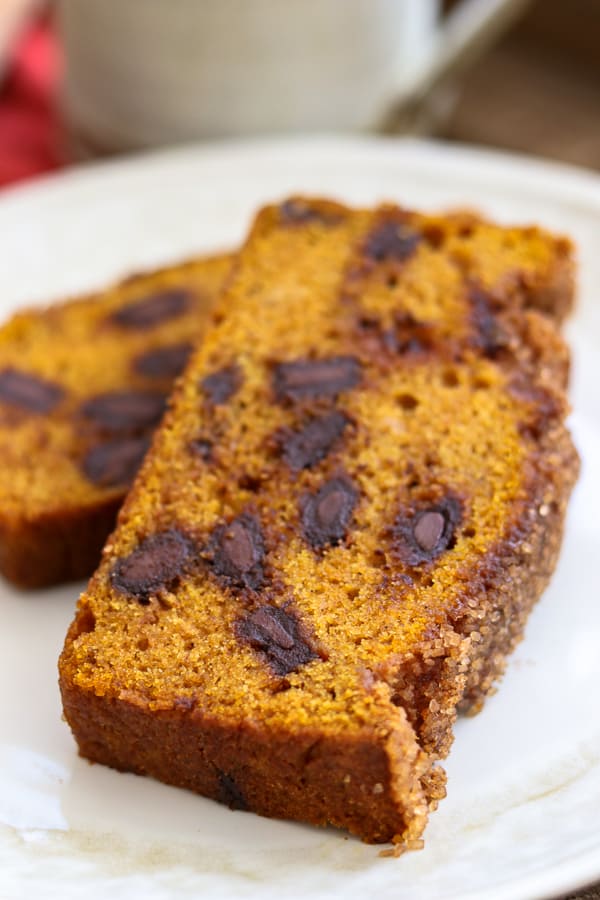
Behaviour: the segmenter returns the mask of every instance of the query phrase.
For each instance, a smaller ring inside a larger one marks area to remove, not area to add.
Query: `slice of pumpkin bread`
[[[444,794],[444,774],[438,762],[449,750],[457,708],[480,705],[522,631],[528,612],[547,582],[556,561],[567,499],[579,465],[564,423],[568,354],[553,322],[567,311],[572,300],[571,245],[536,229],[498,228],[468,216],[426,217],[392,207],[355,212],[333,203],[296,199],[261,211],[214,314],[216,322],[185,371],[87,591],[82,596],[59,663],[64,713],[84,756],[120,769],[143,773],[255,813],[344,827],[367,841],[418,841],[430,810]]]
[[[98,563],[104,542],[114,525],[116,513],[148,445],[150,433],[161,418],[168,392],[203,330],[214,299],[230,267],[230,257],[223,256],[198,260],[130,279],[95,295],[17,314],[0,329],[0,572],[20,586],[38,587],[91,574]]]

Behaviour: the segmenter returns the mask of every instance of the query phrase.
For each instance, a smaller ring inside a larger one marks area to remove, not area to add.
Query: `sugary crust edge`
[[[419,722],[413,721],[423,747],[433,758],[445,758],[453,741],[452,727],[458,712],[473,714],[479,711],[505,669],[508,656],[522,639],[529,614],[547,586],[556,566],[561,546],[568,500],[579,473],[579,457],[568,432],[561,423],[547,432],[537,459],[540,468],[530,476],[527,498],[520,506],[503,539],[489,551],[469,575],[464,601],[455,606],[445,626],[423,648],[416,648],[412,656],[399,667],[375,673],[392,686],[398,701],[421,710]],[[548,502],[548,484],[552,484],[552,500]],[[419,684],[419,697],[410,687]],[[479,596],[481,601],[468,604]]]
[[[504,554],[498,554],[491,565],[487,563],[480,575],[486,584],[491,620],[497,612],[502,618],[501,627],[490,625],[484,630],[477,618],[468,615],[462,624],[462,633],[467,634],[476,631],[479,637],[470,654],[469,673],[459,708],[461,712],[477,713],[504,670],[507,657],[523,637],[526,623],[531,610],[548,585],[556,567],[562,543],[568,501],[579,474],[579,458],[568,433],[562,428],[548,434],[548,444],[556,461],[555,473],[560,485],[551,504],[544,503],[544,483],[538,482],[532,503],[527,506],[524,515],[531,515],[533,522],[529,529],[523,520],[515,527],[505,542]],[[507,569],[511,570],[511,580],[508,586],[501,576]],[[529,559],[538,560],[528,573]],[[544,509],[545,515],[540,517],[539,509]],[[508,607],[506,601],[507,594],[510,598]]]

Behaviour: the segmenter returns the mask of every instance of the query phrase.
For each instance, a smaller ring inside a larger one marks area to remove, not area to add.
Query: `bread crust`
[[[297,819],[321,826],[333,824],[372,842],[386,842],[399,833],[420,835],[432,800],[420,782],[430,768],[424,756],[416,751],[412,740],[405,747],[396,735],[368,733],[345,738],[339,735],[325,736],[316,730],[287,732],[215,720],[198,709],[147,710],[132,701],[83,694],[63,683],[62,692],[65,715],[77,733],[81,756],[120,770],[153,777],[168,784],[183,787],[236,809],[249,810],[268,817]],[[393,800],[394,767],[401,770],[402,782],[414,781],[410,797],[402,798],[411,818],[398,812],[398,802]]]
[[[114,527],[118,511],[122,503],[123,493],[115,497],[89,505],[50,511],[46,514],[37,516],[31,521],[18,517],[0,516],[0,572],[17,587],[24,589],[39,589],[65,582],[87,578],[98,563],[106,538]]]

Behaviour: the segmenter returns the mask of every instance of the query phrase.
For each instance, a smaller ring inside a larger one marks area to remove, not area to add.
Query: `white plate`
[[[68,727],[61,721],[55,664],[78,592],[73,587],[21,596],[4,584],[0,591],[0,897],[165,898],[169,897],[320,898],[471,898],[546,898],[600,877],[600,609],[597,568],[600,542],[600,392],[596,349],[600,340],[600,305],[595,294],[600,281],[600,180],[557,166],[423,143],[325,139],[194,148],[83,170],[4,194],[0,201],[0,278],[3,314],[25,301],[46,299],[99,285],[115,276],[239,240],[256,205],[294,191],[327,193],[358,204],[384,198],[431,208],[468,203],[504,221],[538,221],[572,234],[579,244],[582,268],[580,306],[570,330],[575,349],[573,430],[583,457],[583,474],[572,501],[562,558],[553,583],[529,621],[526,639],[513,657],[500,690],[477,718],[460,721],[448,765],[448,795],[427,829],[425,850],[396,860],[379,859],[376,850],[340,834],[234,812],[188,793],[78,760]]]

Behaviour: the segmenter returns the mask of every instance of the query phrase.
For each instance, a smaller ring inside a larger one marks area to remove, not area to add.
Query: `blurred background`
[[[383,120],[374,122],[371,130],[431,135],[447,140],[517,151],[600,170],[600,0],[535,0],[514,4],[513,10],[456,64],[451,65],[405,106],[392,111]],[[65,113],[65,33],[53,4],[36,0],[0,0],[0,186],[5,186],[94,157],[134,150],[132,141],[106,140],[88,133],[74,115]],[[458,3],[446,0],[438,14],[450,15]],[[90,0],[73,0],[81,11]],[[154,88],[152,103],[161,103]],[[216,0],[195,0],[201,6]],[[176,132],[172,142],[180,141],[181,133]],[[170,143],[162,137],[154,143]]]

